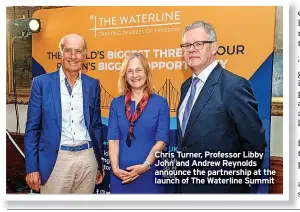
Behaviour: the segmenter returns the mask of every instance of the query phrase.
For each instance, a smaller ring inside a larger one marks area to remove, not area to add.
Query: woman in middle
[[[169,107],[166,99],[158,95],[154,94],[151,71],[147,61],[143,55],[139,53],[134,53],[127,56],[122,64],[118,84],[119,91],[122,95],[112,101],[110,109],[108,128],[109,155],[112,169],[110,180],[110,184],[111,193],[163,193],[165,188],[161,185],[155,185],[154,178],[155,166],[151,167],[156,160],[155,153],[163,150],[165,146],[169,141],[169,130],[170,118]]]

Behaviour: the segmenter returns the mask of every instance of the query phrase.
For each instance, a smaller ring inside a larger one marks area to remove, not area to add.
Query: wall
[[[273,156],[278,156],[283,157],[283,117],[281,116],[272,116],[271,119],[271,139],[270,137],[271,143],[270,141],[271,145],[270,155]]]

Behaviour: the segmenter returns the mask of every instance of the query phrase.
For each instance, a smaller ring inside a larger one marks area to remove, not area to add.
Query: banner
[[[209,23],[215,28],[220,46],[217,53],[217,60],[228,70],[249,80],[259,105],[259,114],[265,128],[268,145],[265,155],[264,168],[269,168],[270,145],[271,93],[275,20],[276,7],[223,7],[219,6],[209,7],[155,7],[70,7],[55,9],[40,10],[34,13],[33,17],[40,19],[42,27],[41,31],[32,35],[33,77],[37,76],[43,73],[56,71],[61,64],[61,56],[58,50],[58,45],[62,37],[67,34],[74,33],[81,35],[87,40],[88,52],[88,57],[83,67],[83,72],[92,77],[99,79],[101,84],[101,108],[103,124],[107,126],[110,103],[112,99],[118,96],[117,84],[121,63],[128,52],[140,52],[144,54],[148,61],[152,70],[154,85],[157,93],[167,98],[170,108],[171,119],[170,130],[171,141],[170,146],[166,147],[166,151],[176,151],[177,147],[176,134],[176,112],[180,96],[180,87],[184,80],[191,76],[191,72],[182,57],[183,52],[180,47],[182,40],[182,32],[187,25],[197,20],[202,20]],[[96,193],[104,193],[109,191],[109,161],[107,149],[107,141],[105,141],[105,153],[106,175],[104,184],[96,187]],[[268,185],[260,185],[252,192],[268,193]]]

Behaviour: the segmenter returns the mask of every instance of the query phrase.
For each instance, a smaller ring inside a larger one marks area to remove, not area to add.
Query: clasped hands
[[[122,181],[122,184],[130,183],[131,182],[138,178],[142,173],[146,172],[149,168],[147,164],[140,164],[132,166],[126,168],[126,170],[121,170],[123,169],[117,168],[113,169],[113,173]]]

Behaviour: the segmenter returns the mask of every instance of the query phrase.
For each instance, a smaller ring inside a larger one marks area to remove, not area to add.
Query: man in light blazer
[[[62,55],[62,66],[56,71],[52,73],[42,75],[33,79],[28,107],[25,135],[25,143],[26,181],[30,188],[45,194],[93,193],[95,185],[101,183],[103,179],[102,164],[101,160],[102,150],[102,127],[100,107],[100,90],[99,81],[81,73],[82,65],[87,53],[87,47],[86,40],[82,37],[76,34],[70,34],[63,37],[59,44],[59,48]]]
[[[258,114],[258,104],[255,98],[249,82],[245,79],[226,70],[216,61],[216,55],[218,48],[216,32],[212,26],[202,21],[196,21],[185,28],[183,35],[183,43],[180,45],[184,53],[184,58],[192,71],[192,77],[188,78],[181,86],[181,96],[178,108],[178,136],[179,150],[185,153],[202,153],[202,158],[193,159],[197,161],[221,161],[224,159],[235,161],[245,161],[242,155],[243,153],[254,152],[263,154],[266,146],[265,133],[263,126]],[[206,175],[202,176],[198,175],[191,175],[200,179],[206,179],[205,183],[201,183],[197,184],[190,179],[189,183],[185,184],[180,184],[177,188],[179,193],[246,193],[250,192],[249,185],[244,183],[236,184],[230,182],[217,184],[207,184],[207,172],[210,170],[228,170],[235,171],[241,169],[259,169],[262,159],[257,157],[252,160],[256,162],[257,166],[253,167],[237,167],[221,165],[217,166],[195,166],[183,167],[183,169],[189,169],[193,172],[194,169],[205,170]],[[203,155],[206,153],[219,153],[217,152],[226,154],[235,153],[241,157],[237,158],[222,158],[222,156],[212,157]],[[236,179],[245,179],[246,176],[226,176],[220,171],[214,178],[228,179],[232,177]],[[193,158],[189,158],[191,163]]]

